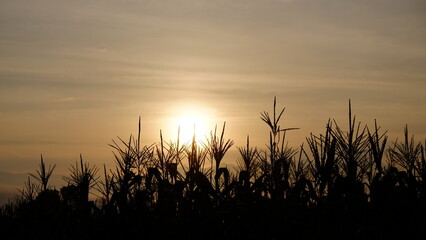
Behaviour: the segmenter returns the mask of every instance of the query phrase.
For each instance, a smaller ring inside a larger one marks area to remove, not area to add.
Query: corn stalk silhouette
[[[160,142],[146,146],[141,146],[141,122],[140,117],[137,136],[124,140],[120,138],[111,142],[116,166],[111,171],[104,165],[101,179],[97,177],[98,169],[80,157],[80,161],[70,167],[70,175],[63,178],[69,183],[58,192],[49,185],[55,166],[46,166],[41,155],[40,169],[30,176],[13,203],[0,207],[0,222],[6,219],[23,226],[30,221],[39,230],[46,224],[55,229],[65,229],[66,238],[80,238],[84,236],[98,236],[140,238],[142,230],[146,238],[161,238],[169,236],[190,237],[205,236],[205,226],[210,226],[211,236],[249,238],[276,239],[284,236],[293,239],[335,238],[347,235],[362,238],[381,236],[388,239],[394,236],[403,236],[414,239],[424,239],[422,224],[425,220],[426,168],[425,152],[426,142],[415,143],[414,137],[409,137],[407,125],[404,130],[404,139],[387,146],[387,132],[382,133],[375,120],[372,130],[357,123],[349,103],[349,130],[343,130],[335,120],[329,120],[326,125],[325,133],[317,135],[311,133],[299,150],[289,147],[285,141],[287,131],[298,128],[282,128],[281,123],[285,108],[277,110],[277,103],[274,97],[273,113],[261,112],[261,120],[268,125],[269,140],[264,151],[252,146],[248,135],[245,146],[237,147],[239,154],[236,173],[223,166],[223,159],[235,143],[225,137],[225,122],[220,133],[216,126],[205,143],[196,142],[195,134],[189,145],[179,145],[180,127],[177,141],[168,143],[163,138],[163,134],[160,129]],[[89,206],[88,195],[93,186],[100,192],[101,201]],[[395,232],[386,233],[382,229]],[[378,220],[381,227],[376,227]]]
[[[49,181],[50,178],[53,173],[54,169],[55,169],[56,165],[53,165],[53,168],[50,164],[47,170],[43,159],[43,155],[41,155],[40,165],[39,166],[39,170],[35,170],[37,174],[31,174],[30,172],[30,176],[31,176],[37,180],[41,185],[41,189],[44,193],[45,192],[50,188]]]
[[[335,178],[338,173],[336,162],[336,139],[331,135],[332,127],[332,122],[329,120],[326,126],[326,131],[324,135],[315,136],[311,133],[310,137],[306,138],[309,148],[311,154],[310,155],[303,149],[302,149],[308,161],[308,170],[312,179],[316,192],[313,198],[317,200],[320,199],[326,195],[334,182]]]
[[[227,188],[229,184],[229,170],[226,168],[220,168],[220,164],[224,157],[227,151],[233,146],[234,142],[230,139],[225,140],[224,137],[226,122],[224,122],[221,134],[219,138],[217,135],[217,126],[215,126],[214,132],[210,132],[210,139],[207,139],[207,149],[212,159],[215,163],[215,191],[219,192],[225,188]],[[223,178],[223,184],[220,184],[221,175]],[[210,177],[210,181],[212,181],[211,179]]]
[[[269,188],[266,194],[270,194],[273,199],[279,200],[283,199],[290,186],[289,181],[289,177],[290,165],[298,151],[286,145],[285,138],[286,131],[298,129],[299,128],[286,128],[282,129],[279,122],[286,108],[283,108],[277,115],[276,108],[276,97],[274,97],[273,110],[272,118],[269,113],[265,111],[261,113],[261,120],[267,124],[270,129],[268,150],[258,155],[262,163],[261,168],[265,177],[266,182],[269,182]]]

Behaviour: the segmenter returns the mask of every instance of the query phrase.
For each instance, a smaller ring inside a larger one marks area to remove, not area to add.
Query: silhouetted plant
[[[177,170],[179,164],[181,164],[182,158],[182,154],[183,156],[185,150],[185,146],[179,146],[179,130],[176,145],[172,142],[165,144],[162,133],[160,129],[160,144],[156,146],[156,156],[153,160],[154,167],[158,168],[163,179],[167,179],[170,182],[174,182],[179,179],[182,180],[182,176]]]
[[[47,170],[45,164],[43,160],[43,156],[41,154],[41,161],[39,167],[41,169],[37,170],[36,171],[37,175],[33,174],[30,173],[30,175],[38,181],[40,182],[42,189],[42,191],[47,191],[49,188],[49,180],[56,166],[57,165],[53,165],[53,168],[50,164]]]
[[[132,146],[132,135],[127,143],[120,139],[123,144],[124,144],[124,148],[120,147],[115,141],[113,141],[114,145],[109,145],[116,149],[117,153],[113,153],[117,164],[115,171],[112,171],[112,186],[113,192],[112,201],[116,202],[120,212],[126,212],[127,208],[128,202],[131,198],[132,189],[134,188],[135,184],[133,181],[135,174],[132,169],[135,165],[135,156],[136,150]]]
[[[40,184],[33,184],[30,177],[14,201],[0,207],[0,227],[0,235],[12,238],[30,237],[19,230],[28,228],[33,235],[46,224],[61,238],[89,238],[96,237],[110,239],[133,238],[190,238],[198,237],[252,239],[309,239],[320,238],[330,239],[350,236],[354,238],[378,238],[406,237],[412,239],[424,239],[423,225],[425,221],[426,163],[424,150],[426,146],[421,143],[415,144],[413,136],[409,141],[407,126],[404,131],[405,141],[401,143],[396,140],[390,149],[386,148],[387,139],[386,130],[382,135],[376,121],[373,132],[354,121],[349,100],[349,131],[343,131],[335,121],[328,121],[324,135],[311,135],[306,139],[308,147],[301,146],[299,151],[286,145],[286,132],[295,128],[282,129],[279,124],[285,109],[276,113],[276,98],[274,98],[273,113],[261,112],[261,120],[269,126],[269,141],[264,151],[251,146],[249,136],[245,147],[237,147],[240,155],[237,161],[238,167],[234,173],[219,165],[233,144],[232,140],[224,138],[225,122],[220,136],[214,130],[205,144],[197,142],[194,134],[191,143],[187,146],[179,144],[180,127],[177,142],[166,143],[160,130],[160,142],[147,146],[141,146],[141,122],[140,117],[137,138],[132,136],[126,141],[120,138],[112,143],[116,166],[112,171],[103,166],[103,177],[100,181],[97,176],[98,169],[84,162],[80,154],[80,161],[70,167],[70,176],[64,178],[69,184],[61,189],[61,193],[51,188],[49,181],[55,166],[46,168],[43,157],[37,174],[31,174]],[[88,204],[88,192],[95,184],[101,199],[97,206]],[[42,236],[43,232],[33,237]],[[364,185],[369,187],[365,192]]]
[[[388,137],[386,135],[387,131],[382,134],[379,134],[379,129],[381,128],[377,126],[377,123],[375,119],[375,128],[373,133],[372,135],[367,127],[367,129],[369,142],[370,142],[370,149],[374,162],[379,174],[382,174],[383,172],[382,160],[384,155],[385,150]]]
[[[302,179],[305,178],[307,178],[308,172],[308,162],[303,159],[302,157],[303,151],[304,153],[303,146],[302,144],[301,149],[299,152],[299,156],[297,160],[298,161],[291,161],[290,166],[290,179],[291,177],[293,183],[298,182]]]
[[[215,188],[217,192],[221,188],[219,181],[221,175],[224,174],[224,185],[228,186],[229,173],[227,169],[225,168],[220,171],[220,164],[226,153],[232,146],[235,143],[230,139],[225,140],[224,137],[226,122],[224,122],[222,130],[220,137],[217,136],[217,126],[215,126],[215,131],[210,133],[210,139],[207,139],[207,145],[206,147],[211,157],[215,163]]]
[[[299,128],[288,128],[282,129],[279,124],[279,122],[286,108],[283,108],[277,116],[276,111],[276,96],[274,98],[272,119],[269,113],[265,111],[261,113],[261,120],[267,124],[270,127],[269,142],[267,153],[258,155],[261,162],[261,168],[264,172],[266,181],[270,183],[269,192],[274,199],[282,199],[289,186],[289,173],[291,162],[297,151],[287,145],[285,141],[285,135],[286,131],[298,129]]]
[[[130,202],[134,201],[135,194],[139,191],[142,184],[144,174],[146,174],[147,169],[153,161],[153,157],[154,145],[148,146],[141,148],[140,136],[141,132],[141,121],[139,117],[138,137],[136,139],[131,135],[128,141],[126,142],[119,138],[121,144],[118,144],[114,139],[110,145],[115,151],[114,155],[117,165],[115,171],[111,171],[110,184],[113,193],[110,200],[115,203],[120,212],[128,212],[128,207]]]
[[[415,144],[414,134],[409,141],[408,125],[404,127],[404,142],[400,143],[397,139],[393,144],[393,148],[388,149],[389,153],[390,161],[395,163],[403,169],[409,174],[413,176],[415,175],[417,170],[416,167],[416,162],[418,161],[421,154],[421,147],[422,149],[421,143]]]
[[[419,174],[418,179],[420,183],[421,187],[420,188],[420,195],[422,199],[425,199],[426,195],[426,161],[425,157],[426,139],[424,142],[424,145],[420,144],[420,159],[417,163],[417,170]]]
[[[382,162],[384,155],[387,141],[386,130],[383,134],[379,134],[380,127],[377,126],[377,122],[375,119],[375,126],[373,134],[367,129],[370,149],[369,156],[374,164],[371,164],[370,170],[367,174],[368,181],[367,185],[369,188],[369,194],[370,202],[380,204],[381,198],[385,190],[383,184],[383,177],[385,173],[390,166],[384,167]]]
[[[247,142],[246,147],[237,147],[241,157],[237,159],[237,163],[240,173],[243,171],[246,171],[248,175],[248,179],[252,178],[257,179],[259,165],[258,160],[258,151],[256,147],[254,147],[254,148],[250,146],[250,140],[248,135],[247,138]]]
[[[349,128],[347,132],[344,132],[338,125],[336,121],[334,121],[335,125],[331,132],[331,133],[336,141],[336,153],[339,158],[337,163],[338,163],[343,171],[344,176],[348,177],[350,181],[363,181],[366,176],[366,174],[370,168],[371,161],[368,157],[369,149],[369,141],[366,134],[367,127],[365,125],[362,129],[360,121],[356,126],[355,123],[355,115],[352,119],[351,103],[349,99]]]
[[[20,205],[15,202],[10,200],[8,202],[0,206],[0,220],[1,220],[13,221],[14,216],[15,217],[17,209],[17,204],[18,206]],[[19,200],[17,200],[17,201],[21,201]],[[15,200],[16,202],[16,198]]]
[[[101,204],[105,206],[110,205],[110,203],[111,197],[113,193],[112,189],[113,181],[112,177],[107,173],[106,167],[104,164],[103,169],[104,170],[103,173],[104,178],[103,180],[99,180],[96,185],[96,189],[101,195]]]
[[[186,157],[188,161],[188,167],[187,171],[184,167],[185,172],[190,172],[192,173],[201,172],[207,175],[209,175],[207,171],[212,171],[212,169],[209,170],[205,168],[206,158],[207,160],[208,149],[202,147],[198,145],[196,141],[195,134],[194,135],[191,144],[186,150],[185,148]]]
[[[69,177],[63,177],[64,180],[68,182],[68,186],[62,187],[61,190],[61,194],[64,201],[68,203],[68,205],[75,205],[75,208],[79,210],[81,214],[87,214],[90,209],[89,202],[89,195],[90,189],[94,187],[97,183],[98,178],[97,174],[99,170],[96,166],[92,166],[87,162],[83,162],[83,158],[80,153],[80,165],[76,162],[75,166],[71,165]]]
[[[19,191],[19,195],[16,197],[15,201],[17,204],[30,202],[35,200],[39,191],[39,185],[32,183],[30,178],[29,176],[27,180],[24,184],[24,187],[21,189],[16,189]]]
[[[80,155],[80,165],[76,162],[75,167],[73,164],[70,169],[69,167],[70,172],[70,176],[68,177],[64,177],[62,178],[70,184],[72,184],[87,189],[87,191],[91,188],[96,185],[96,181],[97,181],[99,177],[98,178],[97,174],[99,170],[96,166],[92,166],[87,162],[83,162],[83,158],[81,154]]]
[[[286,108],[283,108],[277,116],[276,111],[276,97],[274,97],[273,110],[273,114],[272,119],[269,113],[265,111],[261,113],[261,120],[267,124],[270,128],[270,132],[269,136],[270,136],[268,148],[269,154],[269,160],[272,167],[276,160],[283,155],[289,154],[284,151],[285,150],[284,146],[285,142],[285,132],[289,130],[294,130],[299,128],[289,128],[281,129],[279,122]]]
[[[308,160],[308,167],[309,171],[314,183],[318,198],[322,198],[328,191],[328,188],[333,184],[335,177],[338,172],[336,161],[336,141],[331,132],[332,126],[332,122],[329,120],[326,126],[326,130],[325,135],[316,136],[311,133],[310,137],[306,139],[309,146],[310,151],[312,155],[312,160],[309,156],[303,149],[305,155]]]

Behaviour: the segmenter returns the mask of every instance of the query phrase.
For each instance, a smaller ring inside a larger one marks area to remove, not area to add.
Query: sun
[[[209,135],[211,122],[213,119],[213,115],[211,109],[204,107],[189,105],[183,105],[171,112],[172,115],[169,120],[169,124],[171,125],[173,129],[172,131],[175,132],[173,139],[177,139],[178,131],[179,128],[179,142],[182,144],[188,144],[192,142],[193,136],[195,136],[195,139],[198,143],[205,140],[208,135]]]
[[[205,137],[206,133],[206,122],[204,118],[200,115],[188,114],[189,115],[184,115],[180,117],[177,121],[180,132],[180,141],[185,144],[191,142],[195,133],[195,138],[197,142],[198,142],[202,141]]]

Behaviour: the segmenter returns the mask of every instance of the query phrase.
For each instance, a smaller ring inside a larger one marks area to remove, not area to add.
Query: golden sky
[[[281,126],[302,128],[288,134],[289,145],[298,147],[310,133],[322,133],[328,118],[335,119],[346,128],[348,99],[352,99],[353,111],[361,122],[372,126],[375,118],[383,128],[389,130],[390,141],[401,136],[406,123],[417,140],[426,139],[426,101],[426,4],[425,0],[370,0],[366,1],[330,0],[82,0],[68,1],[64,0],[10,1],[0,0],[0,171],[5,172],[24,173],[35,170],[42,152],[47,163],[57,164],[57,173],[66,173],[68,166],[78,160],[81,152],[85,159],[98,165],[113,163],[112,149],[106,145],[118,136],[125,138],[137,131],[138,116],[142,116],[142,139],[146,145],[158,141],[161,128],[166,139],[174,138],[179,120],[191,114],[202,116],[207,133],[216,124],[227,122],[227,135],[241,147],[249,133],[253,143],[262,148],[268,139],[268,129],[260,120],[260,111],[271,111],[273,99],[277,95],[278,106],[287,108]]]

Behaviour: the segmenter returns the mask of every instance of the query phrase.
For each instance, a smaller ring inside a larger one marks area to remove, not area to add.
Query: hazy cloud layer
[[[309,132],[322,132],[328,117],[345,121],[347,113],[347,99],[352,98],[354,110],[362,121],[371,124],[375,118],[392,133],[400,134],[406,122],[419,138],[426,138],[424,92],[426,85],[426,3],[422,0],[325,1],[307,0],[282,1],[276,0],[197,1],[191,0],[111,1],[24,1],[17,0],[0,2],[0,117],[0,164],[3,169],[15,169],[12,159],[37,159],[41,152],[53,157],[52,161],[73,162],[81,151],[94,161],[103,162],[109,153],[106,145],[115,135],[125,137],[136,130],[137,116],[143,117],[145,141],[157,141],[159,128],[166,129],[166,121],[177,107],[194,102],[216,113],[214,122],[228,121],[231,138],[242,144],[249,133],[261,147],[267,136],[266,129],[259,120],[259,111],[271,109],[273,96],[278,96],[279,104],[287,107],[284,125],[303,128],[293,135],[296,147]]]

